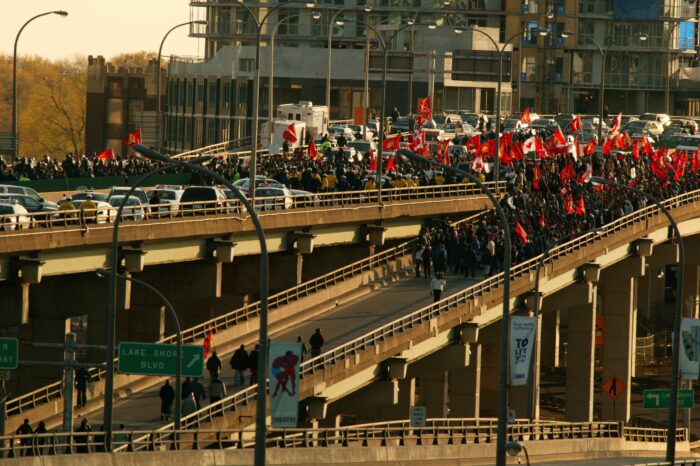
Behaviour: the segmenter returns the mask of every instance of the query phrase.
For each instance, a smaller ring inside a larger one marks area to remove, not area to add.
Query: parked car
[[[110,204],[111,202],[111,197],[116,196],[126,196],[131,189],[131,187],[113,187],[109,194]],[[136,188],[132,195],[139,199],[142,204],[148,204],[149,200],[147,195],[145,191],[141,188]]]
[[[346,126],[328,126],[328,132],[329,136],[337,140],[341,135],[345,137],[346,141],[351,141],[355,139],[355,133],[350,127]]]
[[[662,113],[643,113],[639,118],[639,120],[646,121],[654,121],[659,123],[665,127],[669,125],[671,121],[669,115]]]
[[[145,219],[145,208],[139,197],[133,196],[129,196],[122,212],[123,217],[123,221],[141,221]],[[125,202],[125,196],[121,195],[111,195],[108,203],[113,207],[118,208]],[[98,212],[98,220],[99,218],[99,210]]]
[[[631,121],[624,127],[623,131],[627,132],[631,136],[636,135],[649,134],[654,136],[658,136],[664,132],[664,128],[662,124],[655,121],[649,120],[643,120],[639,120]]]
[[[290,209],[293,205],[292,194],[288,188],[284,187],[262,187],[255,190],[255,206],[256,210],[279,210]]]
[[[357,153],[362,155],[364,157],[369,154],[370,148],[375,153],[377,153],[377,145],[373,142],[359,140],[355,140],[348,143],[348,147],[354,149]]]
[[[391,128],[389,134],[401,133],[410,131],[409,118],[408,116],[400,116],[391,124]],[[417,127],[417,120],[416,125]]]
[[[10,231],[28,228],[30,228],[33,223],[28,211],[21,205],[13,201],[7,202],[3,200],[0,203],[0,230],[5,231]]]
[[[362,140],[371,141],[375,138],[375,133],[368,125],[366,131],[366,138],[362,137],[365,131],[363,125],[350,124],[346,126],[353,131],[355,140]]]
[[[308,191],[292,189],[289,190],[292,196],[293,203],[293,207],[295,208],[320,207],[320,201],[318,197],[313,193]]]
[[[689,136],[684,136],[677,145],[676,150],[686,150],[689,152],[693,152],[700,149],[700,135],[691,135]]]
[[[191,186],[185,189],[180,200],[181,204],[181,212],[184,215],[201,214],[215,214],[226,213],[229,202],[225,193],[220,188],[211,186]]]
[[[10,185],[6,185],[0,184],[0,194],[17,194],[27,196],[44,205],[49,209],[53,208],[57,209],[58,207],[56,203],[46,200],[36,191],[30,187]]]
[[[255,185],[256,183],[256,189],[262,187],[284,187],[284,185],[276,180],[261,175],[257,175]],[[241,178],[233,183],[233,186],[244,192],[248,192],[250,188],[250,182],[248,177],[244,178]]]
[[[148,200],[150,205],[157,193],[158,196],[158,204],[161,206],[157,209],[159,213],[168,213],[166,212],[174,213],[178,212],[180,200],[184,191],[183,187],[177,186],[157,186],[157,187],[147,192]]]

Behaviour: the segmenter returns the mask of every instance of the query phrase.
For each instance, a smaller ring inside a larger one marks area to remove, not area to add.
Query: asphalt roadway
[[[433,300],[430,290],[430,279],[412,277],[395,282],[355,300],[337,307],[333,312],[323,314],[289,330],[269,336],[274,341],[295,341],[299,335],[308,344],[308,340],[316,328],[320,328],[325,339],[324,351],[337,347],[413,311],[430,304]],[[114,425],[124,424],[126,429],[143,430],[157,428],[167,423],[160,420],[160,401],[158,393],[162,383],[152,389],[135,394],[116,402],[114,408]],[[467,279],[462,276],[448,274],[443,298],[483,279]],[[218,354],[222,362],[223,368],[221,377],[227,387],[227,394],[231,394],[248,386],[233,386],[233,373],[228,362],[233,353]],[[96,411],[86,415],[94,431],[102,426],[102,411]],[[84,414],[83,410],[76,410],[77,418],[76,425],[80,423]],[[207,388],[209,378],[207,373],[200,381]],[[216,349],[216,336],[214,336],[214,349]]]

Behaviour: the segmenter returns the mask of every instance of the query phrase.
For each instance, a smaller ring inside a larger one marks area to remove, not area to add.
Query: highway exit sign
[[[670,401],[670,390],[666,389],[653,389],[651,390],[644,390],[643,395],[643,407],[646,409],[668,409]],[[680,389],[678,395],[678,409],[690,409],[694,407],[694,391],[689,389]]]
[[[118,372],[124,374],[132,374],[162,376],[175,376],[177,367],[176,358],[176,344],[163,344],[128,342],[121,342],[119,345]],[[204,362],[204,350],[202,345],[182,345],[182,376],[189,377],[202,377]]]
[[[0,370],[5,369],[16,369],[18,366],[18,340],[15,338],[0,338]]]

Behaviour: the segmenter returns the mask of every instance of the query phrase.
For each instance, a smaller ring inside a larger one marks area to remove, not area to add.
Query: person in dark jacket
[[[209,358],[206,363],[206,367],[210,375],[210,379],[218,378],[218,376],[222,368],[222,364],[220,359],[217,355],[217,351],[213,351],[211,356]]]
[[[249,384],[251,385],[257,383],[258,365],[259,350],[260,346],[259,344],[256,344],[254,349],[250,353],[248,357],[248,367],[251,373]]]
[[[309,342],[311,350],[310,354],[312,358],[321,354],[322,348],[325,342],[325,341],[321,333],[321,329],[317,328],[314,334],[310,337]]]
[[[172,405],[175,398],[175,393],[173,388],[169,380],[166,380],[164,384],[161,388],[159,394],[161,401],[161,420],[167,420],[171,418]]]
[[[85,367],[79,367],[75,375],[75,385],[77,392],[77,408],[86,407],[87,397],[86,393],[89,381],[91,377],[88,371]]]
[[[249,356],[243,344],[241,344],[240,348],[235,351],[230,360],[229,363],[231,367],[234,372],[234,385],[243,385],[245,382],[245,372],[248,368],[248,362]]]

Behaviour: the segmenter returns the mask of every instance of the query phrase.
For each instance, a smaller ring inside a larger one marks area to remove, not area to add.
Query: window
[[[240,60],[239,58],[239,71],[246,72],[252,72],[254,69],[254,59],[245,59],[241,58]]]
[[[534,81],[537,79],[536,56],[528,56],[523,58],[525,72],[524,70],[525,77],[524,75],[525,80],[530,81]]]
[[[278,21],[280,24],[278,30],[279,35],[299,35],[299,11],[291,12],[287,9],[279,10],[278,17]]]
[[[198,82],[197,85],[197,89],[196,104],[198,108],[202,108],[204,101],[204,93],[205,91],[204,82]]]
[[[554,0],[554,13],[557,15],[564,15],[566,12],[565,4],[566,4],[565,0]]]
[[[235,8],[235,34],[257,34],[257,27],[254,18],[250,14],[247,9],[242,8]],[[250,8],[257,17],[259,17],[259,11],[255,8]]]
[[[231,99],[230,91],[231,87],[230,83],[225,83],[223,84],[222,95],[223,93],[221,104],[222,109],[229,109],[230,107],[230,97]]]
[[[527,13],[534,14],[538,13],[538,0],[521,0],[521,12],[523,13]]]
[[[218,99],[217,86],[217,81],[209,83],[208,102],[208,113],[216,113]]]
[[[573,69],[572,84],[592,84],[593,62],[593,53],[585,52],[575,52],[573,55],[573,63],[572,65]]]
[[[524,23],[524,28],[526,31],[525,36],[522,41],[521,41],[523,45],[537,45],[537,41],[538,35],[536,31],[539,27],[538,21],[529,21],[526,23]]]

